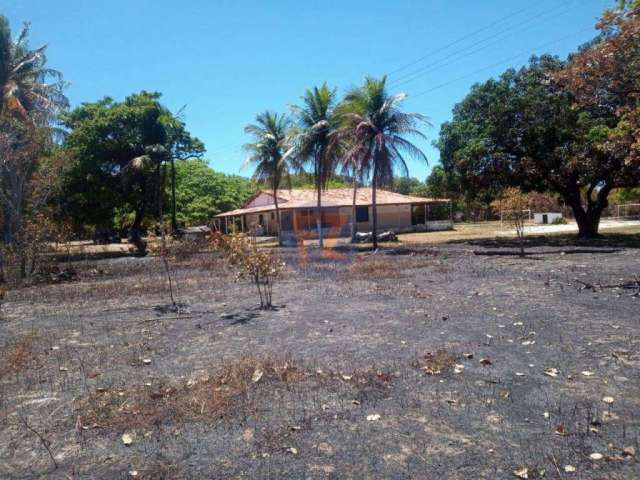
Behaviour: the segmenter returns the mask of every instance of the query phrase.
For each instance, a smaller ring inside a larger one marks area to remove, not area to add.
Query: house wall
[[[403,205],[381,205],[377,207],[378,219],[378,230],[391,230],[398,231],[412,228],[411,219],[411,204]],[[352,207],[338,207],[325,210],[323,217],[324,225],[323,232],[325,236],[330,237],[346,236],[350,235]],[[299,234],[313,238],[316,234],[316,213],[314,209],[301,209],[294,211],[294,228]],[[372,231],[372,207],[369,205],[369,222],[357,222],[357,231]]]

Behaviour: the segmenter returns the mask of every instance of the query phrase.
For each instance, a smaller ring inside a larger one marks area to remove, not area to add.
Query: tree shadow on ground
[[[552,247],[562,248],[567,249],[554,252],[530,252],[535,254],[546,253],[559,253],[563,251],[566,253],[612,253],[610,249],[631,248],[640,248],[640,234],[606,233],[595,238],[587,239],[580,238],[574,235],[525,236],[524,243],[525,248]],[[468,240],[454,240],[446,243],[451,244],[464,244],[487,248],[519,248],[519,242],[517,238],[508,237],[506,238],[492,238]]]

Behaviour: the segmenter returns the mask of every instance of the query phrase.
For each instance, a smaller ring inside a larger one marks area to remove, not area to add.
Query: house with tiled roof
[[[453,228],[451,213],[451,203],[449,199],[409,196],[376,188],[377,220],[378,231],[389,230],[396,232],[444,230]],[[218,214],[214,218],[214,226],[222,232],[241,231],[253,231],[261,235],[277,235],[277,225],[273,192],[260,190],[248,200],[242,208]],[[317,232],[317,192],[313,189],[283,189],[278,191],[277,197],[283,234],[293,234],[298,236],[313,237]],[[328,237],[349,236],[352,221],[354,189],[350,188],[336,188],[322,191],[321,202],[321,218],[324,235]],[[372,188],[357,188],[356,193],[355,223],[357,232],[369,232],[372,228]]]

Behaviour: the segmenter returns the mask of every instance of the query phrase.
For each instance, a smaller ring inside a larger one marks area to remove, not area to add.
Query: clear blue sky
[[[431,160],[429,168],[417,161],[410,162],[410,174],[424,180],[439,154],[429,143],[437,136],[440,124],[450,118],[452,106],[463,98],[472,84],[497,75],[508,67],[524,65],[531,54],[547,52],[564,56],[595,35],[594,24],[603,9],[614,4],[613,0],[399,0],[341,0],[311,1],[289,0],[104,0],[1,0],[0,12],[8,17],[15,33],[24,20],[32,21],[32,46],[48,43],[50,66],[62,71],[71,85],[67,92],[73,106],[108,95],[117,99],[143,89],[163,92],[164,103],[174,111],[185,105],[188,130],[204,140],[210,165],[218,170],[250,176],[251,170],[239,171],[244,155],[240,146],[247,141],[242,127],[253,120],[257,112],[267,109],[282,111],[298,101],[305,88],[327,81],[341,92],[359,83],[367,75],[390,74],[391,91],[409,93],[405,109],[429,115],[434,126],[424,130],[430,141],[421,144]]]

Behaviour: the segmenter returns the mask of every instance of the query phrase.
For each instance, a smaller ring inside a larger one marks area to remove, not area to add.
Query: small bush
[[[255,242],[243,234],[227,235],[217,246],[222,249],[229,264],[236,269],[237,279],[247,278],[256,286],[260,301],[260,308],[265,309],[273,309],[272,298],[273,285],[286,265],[271,250],[258,248]]]

